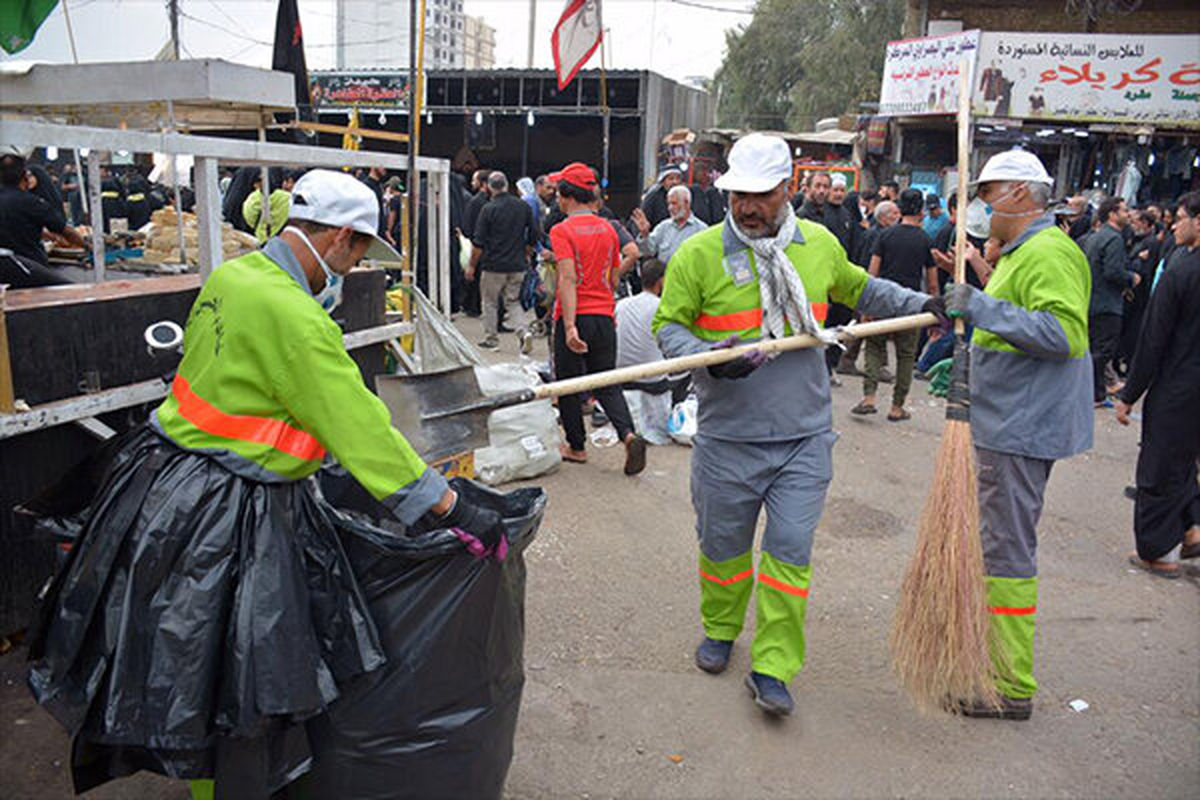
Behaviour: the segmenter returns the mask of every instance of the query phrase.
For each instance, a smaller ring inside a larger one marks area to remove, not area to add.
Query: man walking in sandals
[[[693,441],[691,492],[697,520],[703,637],[695,656],[698,668],[714,674],[725,670],[755,585],[752,547],[759,512],[765,505],[767,516],[757,583],[757,622],[747,683],[757,705],[770,715],[790,715],[794,705],[787,686],[804,664],[805,650],[804,622],[811,578],[810,553],[832,471],[833,432],[829,375],[821,348],[788,351],[771,358],[758,351],[693,374],[699,400],[697,433]],[[941,310],[940,300],[879,278],[850,263],[838,239],[821,224],[797,219],[789,202],[792,161],[789,146],[779,137],[755,133],[739,139],[728,154],[729,170],[715,184],[730,193],[730,208],[724,222],[686,239],[671,259],[653,329],[665,356],[674,357],[730,346],[736,342],[808,333],[831,345],[836,333],[821,326],[830,300],[878,317]]]

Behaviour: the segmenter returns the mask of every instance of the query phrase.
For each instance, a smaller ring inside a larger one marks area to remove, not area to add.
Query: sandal
[[[582,464],[587,463],[587,458],[586,451],[576,451],[566,444],[560,444],[560,453],[563,461]]]
[[[857,415],[868,415],[877,413],[877,408],[873,405],[871,405],[861,402],[851,409],[850,413]]]
[[[888,413],[887,417],[888,422],[897,422],[911,419],[911,414],[906,410],[902,409],[899,414]]]
[[[1127,561],[1133,566],[1157,577],[1165,579],[1178,579],[1181,575],[1181,569],[1176,565],[1174,569],[1162,569],[1153,565],[1159,562],[1146,562],[1135,554],[1131,554]]]

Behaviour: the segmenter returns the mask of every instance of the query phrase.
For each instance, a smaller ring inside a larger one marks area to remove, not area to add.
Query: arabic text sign
[[[408,107],[409,102],[409,83],[406,75],[391,73],[372,74],[368,73],[319,73],[311,76],[312,105],[320,106]]]
[[[973,70],[981,32],[974,30],[948,35],[898,41],[888,43],[881,91],[879,115],[887,116],[955,113],[957,109],[959,66],[964,57],[968,62],[968,69]]]
[[[973,90],[973,113],[986,116],[1187,125],[1200,127],[1200,35],[1143,35],[1074,33],[1052,34],[987,32],[982,35]]]

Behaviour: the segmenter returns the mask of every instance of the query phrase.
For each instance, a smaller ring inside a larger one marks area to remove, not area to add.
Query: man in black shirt
[[[471,187],[475,193],[466,204],[461,231],[468,240],[473,240],[475,225],[483,208],[490,198],[487,187],[489,171],[485,169],[478,169],[473,173]],[[468,316],[478,317],[481,313],[481,301],[478,281],[468,276],[464,270],[463,309]]]
[[[924,210],[924,199],[920,190],[909,189],[902,191],[898,202],[902,223],[883,230],[876,240],[868,269],[872,276],[885,278],[911,289],[938,296],[937,272],[932,252],[932,242],[921,226]],[[896,353],[897,364],[891,409],[888,415],[889,421],[901,421],[911,418],[904,406],[910,386],[920,331],[913,330],[868,339],[865,344],[866,356],[863,399],[851,412],[858,414],[875,414],[875,394],[880,368],[886,361],[886,345],[888,339],[892,340]]]
[[[379,212],[378,235],[384,237],[387,230],[387,214],[388,210],[384,201],[383,184],[386,177],[386,169],[379,167],[371,167],[361,181],[370,188],[376,196]],[[272,186],[272,191],[276,187]]]
[[[24,190],[26,167],[24,158],[14,153],[0,154],[0,248],[12,251],[13,255],[0,258],[0,283],[7,283],[12,289],[68,283],[51,270],[41,239],[43,229],[59,234],[75,247],[83,248],[87,245],[74,230],[66,226],[62,207],[55,208],[40,197]]]
[[[498,332],[499,312],[502,308],[516,331],[522,353],[528,353],[532,339],[527,327],[530,321],[529,312],[521,307],[520,293],[531,254],[538,240],[538,226],[530,206],[508,191],[508,182],[504,173],[496,171],[488,176],[488,188],[493,198],[484,206],[474,227],[472,256],[466,275],[468,280],[474,279],[476,269],[480,271],[479,281],[485,337],[478,345],[489,350],[499,347]]]

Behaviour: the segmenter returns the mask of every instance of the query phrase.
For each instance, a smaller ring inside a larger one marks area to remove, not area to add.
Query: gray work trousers
[[[800,439],[775,442],[736,442],[697,435],[693,440],[691,491],[701,552],[712,561],[726,561],[751,551],[759,513],[765,505],[768,517],[761,547],[779,561],[802,567],[809,564],[815,530],[822,513],[827,488],[832,478],[832,448],[838,434],[830,431]]]
[[[1033,578],[1037,576],[1036,553],[1037,540],[1036,529],[1043,506],[1043,496],[1054,461],[1039,459],[976,448],[980,525],[986,575],[994,577]]]
[[[484,270],[479,273],[481,306],[485,335],[494,336],[498,334],[498,308],[504,308],[508,326],[518,332],[528,326],[531,321],[530,312],[523,309],[520,302],[520,293],[524,278],[524,272],[497,272]]]

